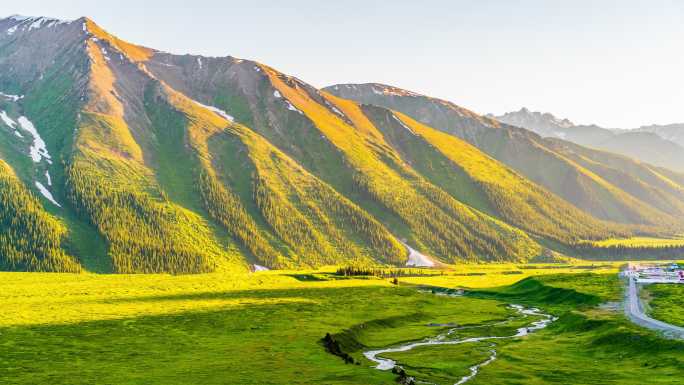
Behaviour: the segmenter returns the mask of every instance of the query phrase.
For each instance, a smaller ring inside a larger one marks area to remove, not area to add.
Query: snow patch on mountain
[[[16,102],[24,97],[23,95],[18,95],[6,94],[2,92],[0,92],[0,96],[8,99],[14,102]]]
[[[42,24],[47,21],[43,18],[38,18],[29,25],[28,30],[28,31],[32,31],[30,30],[41,28]]]
[[[36,180],[35,185],[41,194],[49,201],[55,205],[59,207],[62,207],[54,198],[52,194],[44,185],[37,181]]]
[[[28,32],[35,30],[52,27],[63,24],[70,24],[75,20],[66,20],[44,17],[36,17],[28,16],[14,15],[2,20],[10,20],[18,23],[7,29],[6,34],[11,36],[19,30],[23,32]]]
[[[299,110],[290,103],[292,102],[286,101],[287,106],[288,110],[293,111],[299,112],[298,113],[303,115],[303,112]]]
[[[342,111],[341,111],[334,105],[328,101],[329,100],[324,99],[324,102],[328,108],[330,108],[334,113],[343,118],[347,118]]]
[[[39,163],[44,159],[50,164],[52,163],[50,154],[48,152],[46,144],[31,121],[24,116],[20,116],[17,120],[19,124],[22,129],[30,134],[33,138],[33,142],[30,147],[30,156],[34,163]]]
[[[421,95],[411,91],[405,90],[390,86],[386,86],[381,84],[375,84],[371,86],[372,92],[378,95],[408,96],[416,97]],[[350,85],[351,88],[356,89],[356,85]]]
[[[393,114],[392,115],[392,116],[396,122],[400,123],[399,124],[413,135],[416,136],[418,136],[418,134],[414,131],[400,119],[398,118]]]
[[[408,249],[409,253],[408,260],[405,266],[422,267],[434,267],[435,263],[430,258],[405,244],[403,245]]]
[[[29,16],[18,15],[16,14],[6,18],[9,19],[17,21],[24,21],[30,18]]]
[[[330,108],[338,115],[342,117],[346,117],[345,116],[339,109],[332,105],[330,105]]]
[[[234,117],[230,115],[225,111],[213,106],[206,105],[194,100],[192,100],[196,103],[202,107],[203,107],[213,112],[227,120],[231,122],[234,122]]]
[[[11,128],[15,128],[16,126],[16,122],[9,117],[5,111],[0,111],[0,118],[5,124]]]

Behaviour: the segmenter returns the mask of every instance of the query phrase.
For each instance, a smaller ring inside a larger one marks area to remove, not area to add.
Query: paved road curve
[[[654,330],[663,332],[667,337],[680,339],[684,339],[684,328],[673,325],[651,318],[644,313],[642,304],[638,295],[638,291],[637,286],[633,277],[628,277],[628,289],[626,295],[625,312],[628,318],[633,322],[643,327]]]

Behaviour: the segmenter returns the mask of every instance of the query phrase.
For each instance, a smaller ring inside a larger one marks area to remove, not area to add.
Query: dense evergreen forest
[[[74,258],[66,254],[63,248],[67,229],[59,220],[45,211],[42,205],[14,174],[12,170],[6,162],[0,160],[0,270],[9,270],[41,271],[62,272],[81,272],[81,266]]]

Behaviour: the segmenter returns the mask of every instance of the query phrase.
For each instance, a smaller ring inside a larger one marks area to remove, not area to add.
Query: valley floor
[[[427,346],[387,355],[417,379],[439,384],[453,384],[472,372],[470,368],[487,360],[495,348],[496,359],[480,369],[468,384],[675,384],[684,376],[684,342],[668,340],[630,323],[616,304],[622,299],[623,284],[617,277],[617,265],[552,267],[546,266],[485,265],[464,267],[438,276],[401,278],[399,287],[379,278],[344,279],[328,272],[261,272],[246,276],[208,275],[181,276],[0,273],[0,305],[4,311],[0,323],[0,384],[395,384],[397,374],[376,369],[363,353],[369,350],[423,340],[458,327],[453,339],[508,334],[535,319],[517,319],[511,303],[537,308],[559,318],[541,330],[519,338],[479,341],[469,344]],[[346,364],[342,358],[327,352],[322,340],[329,332],[340,349],[359,364]],[[471,287],[466,296],[451,296],[457,287]]]

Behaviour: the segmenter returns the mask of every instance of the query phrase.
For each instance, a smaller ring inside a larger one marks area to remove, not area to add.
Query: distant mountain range
[[[560,119],[549,113],[533,112],[523,107],[520,111],[506,113],[500,116],[487,115],[498,121],[530,130],[544,137],[550,137],[562,139],[585,146],[625,155],[658,166],[666,167],[680,172],[684,171],[684,124],[657,125],[645,126],[634,129],[609,129],[600,127],[596,125],[577,125],[566,119]]]
[[[452,103],[384,85],[338,85],[321,90],[263,64],[238,58],[171,54],[125,42],[86,18],[65,21],[42,17],[14,16],[0,20],[0,265],[1,270],[190,273],[312,267],[337,264],[381,264],[401,266],[416,260],[439,264],[472,261],[527,261],[574,248],[583,241],[635,235],[668,235],[684,231],[684,175],[618,155],[550,138],[470,112]]]
[[[662,138],[677,144],[680,146],[684,147],[684,123],[677,123],[679,124],[657,125],[642,126],[632,131],[639,132],[652,133],[656,134]]]

